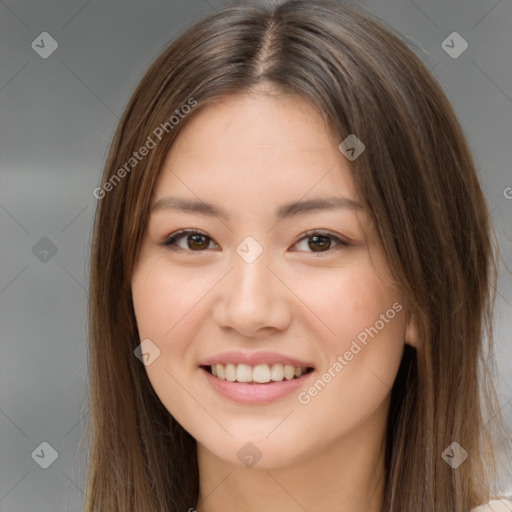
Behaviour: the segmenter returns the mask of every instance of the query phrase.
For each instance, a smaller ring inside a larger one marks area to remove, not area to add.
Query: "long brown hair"
[[[496,467],[486,413],[501,426],[491,374],[493,369],[492,314],[496,284],[496,243],[471,150],[450,103],[427,68],[397,32],[357,8],[326,1],[294,0],[271,6],[247,3],[233,4],[194,25],[169,45],[150,67],[132,95],[113,138],[99,189],[93,239],[90,282],[90,452],[86,512],[145,512],[184,511],[197,505],[198,475],[195,441],[163,406],[153,390],[143,365],[133,354],[140,341],[132,304],[130,280],[147,220],[152,193],[165,156],[182,127],[200,110],[214,100],[232,94],[254,91],[263,85],[313,102],[341,143],[351,133],[364,142],[366,149],[351,165],[355,187],[369,214],[393,276],[402,291],[407,310],[416,321],[419,338],[418,349],[407,347],[393,388],[388,428],[383,512],[464,512],[487,501]],[[455,470],[442,458],[442,452],[455,441],[469,453],[468,459]],[[135,159],[134,152],[146,145],[145,156]]]

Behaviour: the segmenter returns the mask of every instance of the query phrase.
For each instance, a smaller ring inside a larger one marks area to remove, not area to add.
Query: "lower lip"
[[[250,404],[264,404],[273,402],[301,388],[314,372],[314,370],[298,378],[261,384],[259,383],[245,383],[233,382],[217,378],[205,369],[201,367],[201,370],[205,375],[208,382],[217,392],[227,398],[239,403]]]

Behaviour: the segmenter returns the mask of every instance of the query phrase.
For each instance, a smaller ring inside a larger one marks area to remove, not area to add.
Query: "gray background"
[[[2,236],[0,278],[1,357],[0,390],[0,512],[79,511],[84,500],[86,449],[79,443],[87,412],[84,402],[87,383],[86,308],[91,230],[96,201],[91,191],[98,185],[109,142],[128,97],[152,59],[186,26],[224,5],[221,1],[47,0],[0,0],[0,224]],[[512,2],[508,0],[366,0],[359,3],[409,37],[416,52],[428,64],[452,101],[473,149],[501,245],[504,261],[512,262],[511,228],[512,208],[512,149]],[[496,323],[501,405],[510,429],[512,422],[511,276],[502,269]],[[440,45],[455,30],[470,44],[458,58],[452,58]],[[58,49],[45,60],[30,46],[46,31],[58,42]],[[38,446],[47,441],[59,454],[53,465],[44,470],[37,462],[49,461],[50,449]]]

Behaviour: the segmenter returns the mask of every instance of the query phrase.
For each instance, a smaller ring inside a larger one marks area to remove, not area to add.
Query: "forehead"
[[[270,201],[276,196],[298,200],[306,194],[316,197],[337,192],[344,196],[356,199],[348,161],[338,149],[339,140],[329,130],[322,116],[311,104],[300,98],[287,95],[245,94],[225,97],[215,103],[200,107],[183,127],[167,155],[155,191],[157,196],[170,191],[185,191],[188,195],[196,193],[200,197],[205,194],[221,194],[226,198],[246,194],[247,200]]]
[[[337,146],[336,137],[330,133],[320,112],[310,103],[296,96],[260,94],[249,94],[228,96],[199,108],[185,125],[173,145],[176,150],[185,151],[195,151],[197,143],[209,148],[215,153],[248,154],[255,152],[266,155],[279,152],[321,152],[330,151]]]

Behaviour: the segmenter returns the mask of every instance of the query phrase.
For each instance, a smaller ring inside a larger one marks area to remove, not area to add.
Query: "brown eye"
[[[191,230],[183,230],[174,234],[165,240],[165,241],[161,244],[174,250],[182,250],[194,252],[201,252],[209,247],[209,246],[213,239],[199,231]],[[177,243],[186,238],[187,243],[185,247],[181,246]]]
[[[351,245],[330,233],[329,232],[315,231],[307,232],[305,236],[298,241],[295,245],[307,240],[307,248],[306,252],[321,253],[327,253],[333,246],[334,241],[334,247],[342,248],[343,246],[347,246]]]
[[[322,252],[326,249],[330,249],[332,238],[326,236],[320,235],[314,235],[316,236],[310,237],[308,245],[314,252],[318,252],[318,251]]]
[[[194,249],[202,249],[207,248],[209,244],[208,239],[209,238],[205,236],[200,234],[190,234],[187,236],[188,244],[189,248]]]
[[[180,250],[191,252],[203,252],[209,248],[211,243],[218,249],[218,245],[214,243],[211,237],[197,230],[181,230],[165,240],[162,245],[176,251]],[[338,237],[328,232],[315,230],[308,232],[297,242],[293,245],[298,245],[304,241],[308,241],[305,252],[317,253],[317,254],[329,252],[334,246],[340,248],[351,245]],[[186,240],[186,245],[180,245],[181,240]]]

